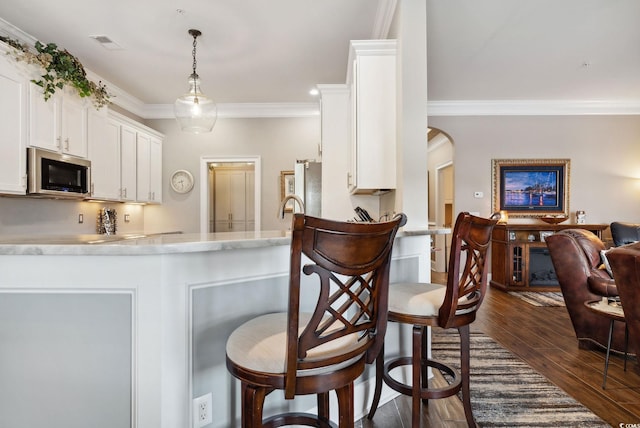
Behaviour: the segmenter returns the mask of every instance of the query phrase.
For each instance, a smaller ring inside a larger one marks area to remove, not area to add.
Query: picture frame
[[[295,176],[293,170],[284,170],[280,172],[280,200],[282,201],[286,195],[295,193]],[[291,200],[287,202],[285,208],[285,212],[293,212],[295,201]]]
[[[510,217],[530,217],[534,218],[552,216],[569,216],[570,176],[570,159],[492,159],[493,212],[506,211]]]

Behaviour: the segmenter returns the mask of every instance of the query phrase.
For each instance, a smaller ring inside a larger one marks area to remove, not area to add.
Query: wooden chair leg
[[[470,398],[470,332],[469,325],[465,325],[458,328],[460,336],[461,364],[462,394],[463,405],[468,426],[471,427],[476,427],[477,425],[474,419]]]
[[[425,363],[421,365],[422,369],[422,389],[428,389],[428,385],[429,379],[428,375],[429,371],[426,362],[428,355],[429,340],[428,339],[428,327],[423,326],[421,330],[422,347],[421,350],[421,360]],[[428,405],[429,400],[425,398],[422,401],[423,405]]]
[[[330,416],[329,411],[329,392],[323,393],[317,393],[318,416],[325,419],[329,420]]]
[[[376,358],[375,363],[375,386],[374,395],[368,416],[366,417],[370,420],[372,420],[374,416],[380,401],[383,381],[384,359],[384,345],[379,354]]]
[[[241,422],[243,428],[257,428],[262,426],[263,408],[265,398],[268,392],[265,388],[257,387],[243,383],[241,385],[242,415]]]
[[[412,422],[412,428],[420,428],[421,400],[422,355],[421,351],[422,345],[422,327],[415,325],[413,326],[412,341]]]
[[[353,382],[350,382],[349,384],[337,389],[336,390],[339,414],[338,421],[338,428],[354,428],[354,389]]]

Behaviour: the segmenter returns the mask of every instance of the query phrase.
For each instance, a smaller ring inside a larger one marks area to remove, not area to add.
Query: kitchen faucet
[[[290,199],[294,199],[298,204],[302,213],[304,214],[305,212],[305,208],[304,203],[301,198],[297,195],[293,194],[289,194],[285,196],[281,202],[279,209],[279,218],[284,220],[285,216],[285,208],[287,203]],[[295,203],[294,205],[294,211],[295,209]]]

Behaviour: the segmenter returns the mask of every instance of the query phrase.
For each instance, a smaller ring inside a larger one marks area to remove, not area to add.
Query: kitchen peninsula
[[[0,339],[0,375],[5,393],[0,401],[0,426],[87,426],[87,415],[104,415],[101,421],[93,419],[89,425],[96,427],[167,428],[192,426],[192,399],[212,393],[213,427],[236,426],[239,415],[239,387],[227,373],[225,363],[225,342],[231,331],[250,317],[263,313],[285,310],[287,287],[290,236],[284,230],[211,234],[175,234],[108,236],[98,235],[29,237],[0,237]],[[449,233],[444,227],[399,231],[394,247],[391,274],[391,281],[428,281],[430,277],[430,235]],[[276,394],[267,400],[265,414],[284,405],[306,411],[315,407],[314,396],[288,402]],[[368,383],[374,371],[368,370],[356,387],[356,415],[363,415],[370,400]],[[389,325],[387,353],[398,354],[403,343],[410,343],[396,325]],[[47,403],[36,412],[25,410],[25,402]]]

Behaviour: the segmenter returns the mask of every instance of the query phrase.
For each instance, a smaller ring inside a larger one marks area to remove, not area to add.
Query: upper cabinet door
[[[27,105],[28,79],[19,73],[4,52],[0,49],[0,117],[2,117],[2,126],[0,126],[0,157],[2,161],[2,168],[0,168],[0,192],[10,194],[26,194],[26,156],[27,134]]]
[[[45,101],[42,89],[38,86],[30,83],[29,90],[29,145],[57,152],[61,150],[60,120],[59,116],[61,111],[60,107],[62,100],[59,95],[53,95],[49,100]]]
[[[91,175],[92,179],[91,194],[93,198],[105,200],[114,200],[116,201],[120,199],[120,128],[118,124],[108,118],[106,112],[92,110],[88,112],[88,153],[92,168]]]
[[[84,100],[72,94],[55,93],[46,102],[41,88],[31,83],[29,92],[30,112],[30,146],[33,146],[85,158],[87,157],[87,109]]]
[[[143,132],[137,132],[137,202],[162,203],[162,142],[158,139],[151,136]]]
[[[149,170],[150,176],[149,181],[151,196],[151,202],[156,203],[162,203],[162,142],[155,138],[151,138],[149,155],[150,159],[150,166]]]
[[[151,140],[148,135],[141,133],[137,133],[137,144],[136,142],[137,152],[137,201],[142,202],[150,202],[152,199],[150,184],[150,152]]]
[[[120,125],[120,138],[121,136],[120,151],[121,155],[120,160],[121,182],[120,199],[123,201],[135,201],[137,197],[137,176],[136,178],[137,163],[136,130],[126,125]]]
[[[88,148],[87,135],[88,108],[85,105],[84,101],[77,97],[67,96],[62,101],[60,118],[61,122],[61,148],[63,153],[85,158],[87,157]]]

